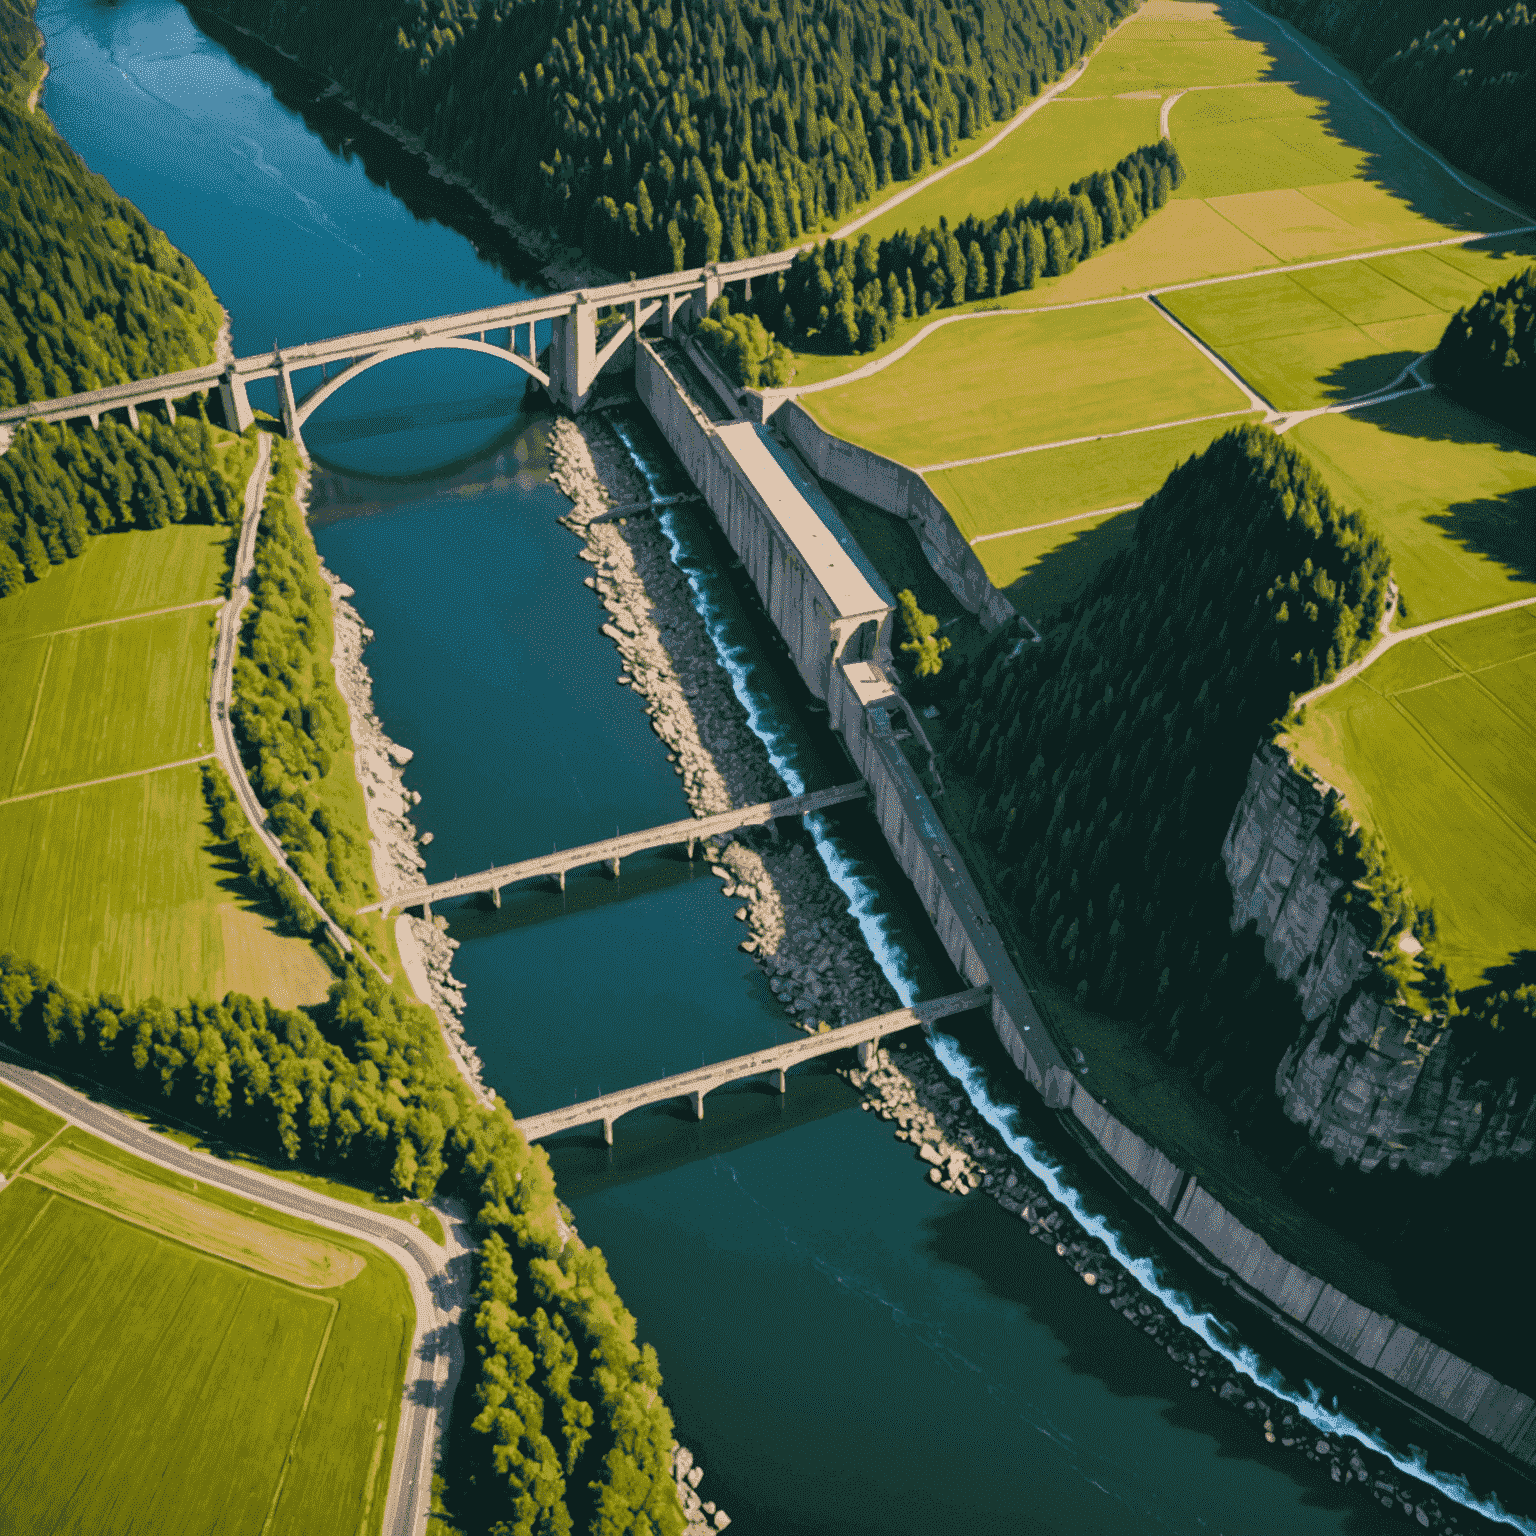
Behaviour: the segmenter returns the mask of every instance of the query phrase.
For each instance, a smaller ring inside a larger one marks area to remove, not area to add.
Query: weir
[[[692,859],[696,845],[714,836],[750,826],[771,825],[777,818],[805,815],[863,798],[867,788],[859,782],[704,817],[695,817],[489,869],[473,875],[396,891],[383,900],[357,909],[361,912],[394,910],[421,905],[429,918],[431,902],[478,893],[490,893],[499,908],[501,889],[526,879],[557,877],[563,891],[565,875],[572,870],[595,864],[608,864],[616,877],[623,857],[676,844],[685,844]]]
[[[519,1127],[529,1142],[584,1125],[601,1122],[605,1143],[612,1145],[614,1121],[633,1110],[676,1098],[688,1098],[699,1121],[704,1118],[704,1095],[734,1081],[769,1073],[774,1074],[778,1092],[787,1092],[786,1072],[794,1065],[839,1050],[858,1048],[860,1064],[869,1065],[883,1038],[913,1027],[928,1027],[937,1020],[984,1005],[988,996],[986,988],[974,988],[942,998],[920,1003],[834,1029],[825,1030],[785,1044],[674,1075],[518,1121]]]

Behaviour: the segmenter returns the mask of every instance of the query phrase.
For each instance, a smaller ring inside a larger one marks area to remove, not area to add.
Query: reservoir
[[[705,1467],[704,1489],[746,1536],[926,1536],[936,1533],[1358,1533],[1407,1525],[1329,1483],[1326,1471],[1262,1443],[1251,1421],[1189,1388],[1184,1372],[1102,1303],[991,1199],[944,1195],[841,1078],[824,1069],[793,1077],[785,1100],[748,1085],[712,1096],[702,1125],[661,1111],[620,1121],[611,1155],[588,1135],[553,1148],[559,1188],[585,1240],[602,1248],[644,1340],[656,1345],[679,1436]],[[315,538],[376,636],[365,654],[385,732],[415,754],[407,770],[432,880],[689,815],[679,780],[622,670],[547,468],[548,413],[523,404],[523,375],[489,359],[433,352],[379,366],[333,397],[304,429],[313,455]],[[51,71],[41,104],[76,149],[200,265],[228,310],[239,354],[523,297],[538,291],[531,265],[472,201],[322,95],[324,84],[170,0],[44,0],[38,12]],[[501,911],[449,908],[467,1030],[493,1085],[519,1116],[795,1037],[706,865],[662,853],[571,877],[566,892],[508,891]],[[703,509],[669,512],[666,527],[790,789],[824,787],[852,777],[840,747],[801,689]],[[828,853],[860,907],[861,927],[905,997],[941,995],[956,981],[870,820],[856,808],[830,819]],[[635,412],[621,419],[658,484],[680,488],[680,472]],[[999,1069],[985,1029],[958,1032],[999,1099],[1025,1092]],[[1087,1197],[1135,1238],[1137,1218],[1091,1187]]]

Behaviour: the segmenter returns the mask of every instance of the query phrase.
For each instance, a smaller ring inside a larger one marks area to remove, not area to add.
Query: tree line
[[[1346,6],[1331,0],[1265,0],[1267,7],[1326,45],[1365,76],[1369,89],[1412,130],[1463,169],[1528,206],[1536,205],[1536,82],[1536,18],[1523,0],[1471,20],[1447,18],[1445,0],[1366,0]]]
[[[1166,201],[1186,175],[1172,141],[1162,140],[1127,155],[1112,168],[1073,182],[1067,192],[1024,199],[988,219],[969,216],[953,227],[941,216],[938,229],[901,230],[876,242],[872,237],[826,241],[797,255],[788,270],[774,278],[755,281],[747,307],[780,344],[800,350],[852,353],[873,350],[887,340],[898,322],[969,301],[1033,288],[1043,278],[1063,275],[1107,245],[1123,238]]]
[[[489,1110],[475,1100],[448,1061],[431,1011],[400,998],[357,962],[348,963],[319,1008],[286,1010],[240,994],[172,1007],[154,999],[128,1007],[115,996],[76,997],[28,960],[0,953],[0,1024],[13,1044],[65,1072],[78,1071],[193,1124],[219,1142],[234,1143],[359,1184],[421,1199],[449,1191],[468,1203],[480,1242],[473,1304],[466,1325],[474,1415],[453,1420],[454,1496],[477,1527],[505,1532],[678,1536],[685,1524],[670,1475],[671,1419],[660,1395],[655,1351],[635,1344],[636,1322],[621,1304],[600,1251],[561,1242],[547,1156],[524,1140],[503,1102]]]
[[[362,109],[421,136],[426,148],[517,218],[583,249],[592,260],[616,272],[671,270],[779,249],[844,217],[890,182],[916,176],[949,157],[958,142],[1009,116],[1076,61],[1134,6],[1133,0],[666,0],[552,0],[535,10],[517,0],[358,0],[321,8],[298,0],[219,0],[214,9],[339,80]]]
[[[1497,288],[1485,290],[1473,304],[1455,313],[1434,352],[1433,368],[1436,385],[1458,401],[1536,438],[1536,268],[1535,264]]]

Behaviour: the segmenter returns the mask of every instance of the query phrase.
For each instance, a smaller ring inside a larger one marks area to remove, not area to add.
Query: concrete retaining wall
[[[983,900],[898,740],[908,707],[879,660],[836,665],[828,675],[825,695],[831,718],[870,789],[870,803],[890,847],[921,900],[954,966],[969,985],[992,988],[992,1022],[1000,1042],[1048,1107],[1069,1113],[1116,1167],[1241,1289],[1267,1305],[1323,1350],[1357,1365],[1446,1423],[1462,1426],[1529,1466],[1536,1467],[1536,1403],[1396,1321],[1361,1305],[1282,1256],[1155,1147],[1119,1120],[1078,1081],[1053,1042],[986,912]],[[713,430],[662,367],[646,370],[642,348],[636,389],[723,523],[737,514],[707,438]],[[795,646],[796,620],[786,615],[785,637]],[[854,493],[873,500],[866,487]]]
[[[967,610],[978,615],[989,631],[1017,617],[1009,601],[993,586],[976,554],[954,523],[948,511],[916,471],[828,433],[797,402],[785,400],[771,412],[775,429],[798,451],[817,476],[880,509],[904,519],[918,532],[925,554],[933,568]]]

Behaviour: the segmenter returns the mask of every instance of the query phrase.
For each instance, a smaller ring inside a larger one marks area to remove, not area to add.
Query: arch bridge
[[[306,343],[69,396],[0,409],[0,431],[27,422],[87,421],[96,427],[104,414],[121,411],[137,431],[140,409],[162,409],[172,423],[176,418],[176,401],[219,391],[226,425],[243,432],[255,418],[247,393],[252,383],[275,378],[285,432],[300,445],[303,426],[316,409],[358,375],[393,358],[430,350],[456,350],[493,356],[540,384],[554,402],[575,413],[586,407],[598,377],[628,342],[652,325],[669,338],[676,324],[696,322],[729,284],[742,283],[750,296],[752,281],[786,270],[797,253],[793,250],[605,286],[539,297]],[[295,379],[319,371],[300,392]]]

